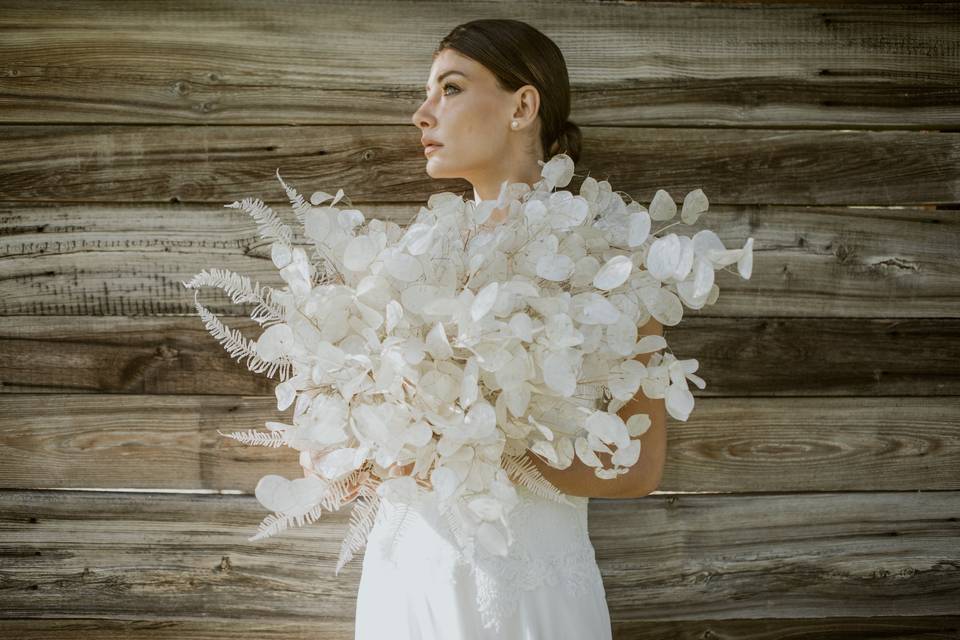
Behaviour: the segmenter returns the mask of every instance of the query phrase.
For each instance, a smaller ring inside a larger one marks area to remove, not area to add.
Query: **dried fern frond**
[[[453,535],[455,540],[462,548],[466,546],[469,537],[462,525],[462,521],[457,516],[454,508],[450,508],[442,510],[450,530]],[[457,498],[457,500],[461,500],[461,498]]]
[[[236,358],[242,364],[244,359],[248,359],[246,365],[248,369],[256,373],[266,372],[267,377],[273,378],[279,369],[281,382],[289,378],[292,364],[285,355],[276,362],[268,362],[261,359],[256,353],[253,346],[253,342],[244,337],[240,331],[231,329],[222,323],[217,316],[197,301],[198,290],[195,290],[195,307],[207,330],[224,348],[232,358]]]
[[[320,257],[319,262],[314,262],[318,265],[311,279],[311,287],[314,288],[331,284],[342,284],[342,277],[339,279],[332,274],[327,269],[329,262]],[[319,257],[315,248],[313,258],[315,261]]]
[[[314,263],[320,265],[314,274],[315,282],[314,286],[321,284],[345,284],[347,281],[343,274],[341,267],[334,258],[330,257],[321,246],[314,244],[312,259]],[[315,279],[322,279],[319,283]],[[333,274],[330,273],[332,268]]]
[[[465,530],[460,516],[457,510],[463,510],[464,501],[462,497],[457,497],[454,504],[446,509],[441,509],[441,512],[447,523],[450,531],[456,541],[460,557],[465,560],[471,575],[475,575],[477,567],[473,560],[475,553],[475,534],[472,534]]]
[[[249,430],[245,432],[233,432],[228,434],[221,432],[218,428],[217,433],[225,437],[231,438],[247,445],[263,446],[276,448],[287,444],[287,439],[284,433],[276,431],[271,431],[265,432],[253,430]]]
[[[342,507],[344,498],[352,491],[352,487],[360,483],[362,479],[369,475],[365,473],[370,465],[366,464],[354,470],[347,475],[331,483],[327,492],[320,503],[329,511],[338,511]]]
[[[502,455],[501,460],[501,465],[511,478],[538,496],[556,501],[567,506],[574,506],[567,497],[546,479],[535,465],[524,456],[518,456]]]
[[[248,197],[238,201],[223,206],[227,208],[241,209],[248,213],[257,223],[260,237],[272,243],[277,242],[290,246],[293,241],[293,231],[287,224],[283,223],[273,210],[260,199]]]
[[[305,215],[311,210],[311,205],[305,201],[301,195],[292,187],[287,185],[280,176],[278,167],[275,175],[283,187],[287,195],[298,221],[303,225],[306,220]]]
[[[375,523],[381,500],[380,496],[372,486],[366,483],[360,485],[359,496],[354,502],[354,506],[350,516],[350,523],[348,532],[342,543],[334,575],[339,575],[339,571],[366,545],[367,538]]]
[[[258,527],[258,533],[247,540],[253,542],[278,534],[287,529],[296,526],[302,526],[320,520],[323,510],[318,503],[305,513],[299,514],[274,513],[265,517]]]
[[[260,523],[258,533],[247,539],[252,542],[270,537],[294,526],[301,526],[319,520],[323,512],[328,512],[338,511],[343,505],[343,499],[349,491],[348,487],[360,482],[360,495],[368,495],[372,494],[377,497],[375,484],[368,479],[362,481],[364,468],[362,467],[335,482],[329,482],[320,500],[307,512],[300,514],[274,513],[268,516]]]
[[[273,299],[275,292],[274,288],[254,282],[248,277],[234,272],[228,269],[211,268],[209,272],[204,270],[197,274],[188,282],[180,282],[186,288],[198,289],[205,286],[222,289],[234,303],[259,303],[251,314],[251,318],[262,326],[266,323],[284,322],[285,311],[282,305]]]
[[[403,503],[396,506],[399,517],[395,517],[388,535],[389,541],[386,553],[387,557],[393,559],[395,550],[398,544],[407,530],[412,519],[408,517],[411,508],[409,504]]]

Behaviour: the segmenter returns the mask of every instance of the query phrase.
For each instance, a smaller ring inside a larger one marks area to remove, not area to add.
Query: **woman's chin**
[[[432,179],[441,179],[450,177],[444,169],[443,164],[439,163],[432,159],[428,159],[426,165],[426,172]]]

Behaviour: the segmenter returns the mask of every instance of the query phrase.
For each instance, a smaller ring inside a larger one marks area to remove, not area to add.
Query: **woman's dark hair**
[[[525,22],[509,19],[478,19],[457,26],[441,40],[433,55],[449,48],[480,63],[494,74],[500,87],[508,91],[513,91],[527,84],[534,86],[540,94],[541,144],[544,162],[557,153],[567,153],[576,164],[580,156],[582,138],[580,128],[568,119],[570,111],[570,91],[567,67],[560,49],[549,37]]]

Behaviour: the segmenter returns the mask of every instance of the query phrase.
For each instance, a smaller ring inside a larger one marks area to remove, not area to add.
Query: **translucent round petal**
[[[657,321],[666,326],[673,326],[679,323],[682,318],[683,312],[682,304],[677,296],[665,288],[643,287],[640,291],[640,297],[649,312]]]
[[[575,310],[574,317],[577,321],[587,324],[612,324],[620,317],[621,313],[608,299],[594,292],[587,292],[574,297]]]
[[[310,203],[315,206],[320,205],[324,202],[332,198],[332,195],[322,191],[317,191],[312,193],[309,199]]]
[[[340,448],[332,451],[321,457],[316,464],[316,470],[324,477],[330,479],[336,479],[357,468],[355,461],[356,448]]]
[[[323,243],[331,232],[330,207],[315,207],[306,213],[304,220],[304,231],[306,236],[318,243]]]
[[[271,245],[271,258],[274,265],[279,269],[286,267],[292,260],[292,251],[290,246],[282,242],[273,242]]]
[[[542,167],[541,174],[551,188],[558,187],[563,187],[567,185],[573,177],[575,165],[571,157],[564,153],[560,153],[555,155]]]
[[[434,468],[430,475],[430,481],[434,490],[438,493],[439,496],[443,501],[452,496],[459,486],[460,480],[456,472],[449,468],[444,466],[439,466]]]
[[[556,352],[550,352],[544,357],[543,366],[543,375],[544,383],[552,390],[556,393],[565,397],[569,397],[575,391],[576,385],[576,376],[566,355]]]
[[[645,413],[637,413],[630,416],[626,421],[626,425],[629,435],[634,438],[643,435],[649,428],[652,424],[649,414]]]
[[[346,268],[355,271],[362,271],[366,269],[376,256],[377,252],[376,243],[368,236],[364,235],[353,238],[348,242],[343,255],[343,263]]]
[[[741,250],[743,254],[737,262],[739,272],[742,278],[749,279],[752,273],[753,259],[752,249],[753,245],[753,238],[751,237],[746,242]]]
[[[688,193],[684,198],[681,213],[681,220],[687,224],[692,225],[697,221],[701,213],[707,211],[709,203],[707,198],[702,189],[698,188]]]
[[[597,455],[589,445],[587,439],[581,437],[577,437],[574,443],[575,452],[577,456],[585,465],[593,467],[600,467],[602,464]]]
[[[272,474],[261,477],[255,488],[255,497],[265,508],[272,511],[281,512],[286,511],[295,505],[296,501],[290,490],[290,480],[282,476]]]
[[[633,248],[638,247],[644,243],[650,235],[651,221],[650,214],[646,211],[639,211],[630,215],[628,226],[628,247]]]
[[[573,272],[574,264],[569,256],[562,254],[554,254],[552,255],[544,255],[539,258],[536,263],[536,272],[539,277],[553,281],[563,281],[570,277]]]
[[[402,289],[400,296],[400,300],[405,310],[409,312],[419,313],[422,308],[433,299],[437,298],[439,292],[436,286],[428,284],[414,284]]]
[[[594,434],[597,438],[606,443],[614,443],[618,446],[626,446],[629,436],[625,423],[617,414],[604,411],[594,411],[586,420],[584,424],[585,429],[590,433]]]
[[[433,435],[433,431],[430,426],[423,422],[417,422],[408,429],[405,434],[405,442],[413,445],[419,447],[426,445],[431,440]]]
[[[392,252],[391,254],[384,262],[387,275],[405,282],[412,282],[417,280],[423,276],[424,272],[420,260],[413,256],[405,252],[397,250]]]
[[[677,212],[677,206],[668,192],[662,189],[658,189],[649,207],[649,215],[654,220],[661,221],[673,219]]]
[[[665,405],[666,409],[671,416],[677,420],[686,421],[694,407],[694,397],[690,391],[677,385],[671,385],[666,392],[666,400]]]
[[[427,251],[433,241],[436,227],[433,225],[418,223],[414,223],[409,228],[404,236],[404,240],[406,244],[406,249],[414,256],[423,254]]]
[[[628,467],[634,465],[638,460],[641,449],[641,441],[638,439],[631,439],[629,444],[624,447],[618,447],[611,458],[611,463],[615,465],[624,466]]]
[[[547,459],[552,463],[556,464],[558,460],[557,454],[552,443],[544,440],[538,440],[530,447],[531,451]]]
[[[700,308],[708,296],[714,283],[715,271],[711,263],[703,257],[697,257],[692,274],[693,278],[688,278],[676,285],[678,292],[683,300],[692,308]]]
[[[435,360],[441,360],[449,358],[454,354],[447,338],[443,323],[437,321],[428,334],[426,340],[426,346],[427,350]]]
[[[497,282],[491,282],[483,287],[478,293],[472,303],[470,311],[472,320],[477,322],[486,315],[493,307],[496,301],[499,288]]]
[[[608,260],[598,271],[593,280],[593,286],[599,289],[608,291],[616,288],[626,282],[632,272],[633,264],[629,256],[617,255]]]
[[[265,361],[272,362],[276,360],[288,352],[293,343],[293,332],[290,326],[285,323],[278,323],[267,328],[260,336],[255,344],[255,350],[258,356]]]

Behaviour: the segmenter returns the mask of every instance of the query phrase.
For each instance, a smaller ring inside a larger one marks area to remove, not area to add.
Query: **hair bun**
[[[575,163],[579,160],[582,141],[582,136],[579,126],[569,119],[564,122],[558,135],[551,148],[550,155],[554,155],[558,153],[566,153]]]

